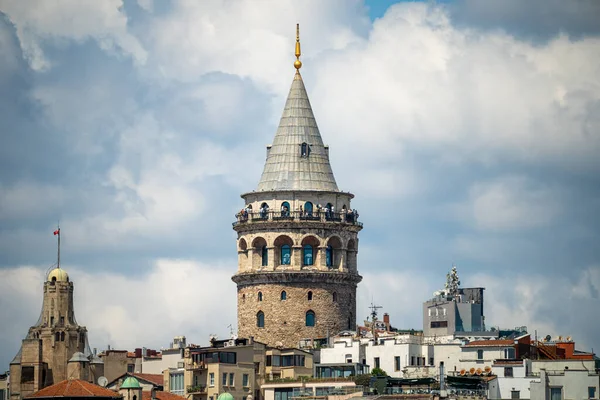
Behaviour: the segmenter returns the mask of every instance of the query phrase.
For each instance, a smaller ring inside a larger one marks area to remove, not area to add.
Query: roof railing
[[[358,221],[358,214],[353,211],[348,211],[334,212],[325,210],[308,212],[309,211],[289,211],[285,210],[279,211],[264,211],[241,211],[235,215],[236,221],[231,225],[236,226],[240,224],[251,223],[277,222],[280,221],[305,222],[318,222],[325,223],[329,222],[356,225],[362,227],[362,223]]]

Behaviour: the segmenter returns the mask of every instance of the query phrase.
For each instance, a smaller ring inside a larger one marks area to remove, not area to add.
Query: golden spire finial
[[[301,67],[303,63],[299,60],[301,53],[300,43],[299,34],[299,24],[297,24],[296,29],[296,42],[295,51],[296,61],[294,62],[294,66],[298,71]]]

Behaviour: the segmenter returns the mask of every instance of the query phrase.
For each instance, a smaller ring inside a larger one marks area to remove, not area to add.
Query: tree
[[[371,374],[375,376],[388,376],[388,374],[382,369],[377,367],[372,369]]]

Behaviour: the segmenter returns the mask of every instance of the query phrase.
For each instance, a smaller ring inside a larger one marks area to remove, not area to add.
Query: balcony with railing
[[[199,394],[206,393],[206,385],[191,385],[186,387],[187,394]]]
[[[362,227],[362,223],[358,221],[358,214],[354,211],[348,211],[334,212],[325,210],[309,212],[303,211],[267,211],[264,210],[255,212],[243,211],[235,215],[236,221],[232,224],[234,227],[243,224],[265,223],[272,222],[280,222],[284,221],[295,222],[338,223],[354,225]]]

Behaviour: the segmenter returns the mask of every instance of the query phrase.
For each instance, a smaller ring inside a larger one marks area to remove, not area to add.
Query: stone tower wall
[[[354,329],[356,316],[356,284],[352,283],[314,282],[283,283],[267,283],[238,287],[238,336],[247,337],[253,336],[255,340],[275,346],[280,345],[287,347],[297,347],[302,339],[325,338],[328,334],[333,334],[345,329]],[[316,317],[314,327],[307,327],[305,323],[306,313],[309,309],[313,311]],[[265,315],[263,328],[257,326],[257,315],[260,310]],[[286,291],[286,299],[281,301],[281,293]],[[258,292],[262,292],[262,302],[258,297]],[[308,299],[308,293],[312,291],[312,300]],[[334,302],[334,293],[336,297]]]

